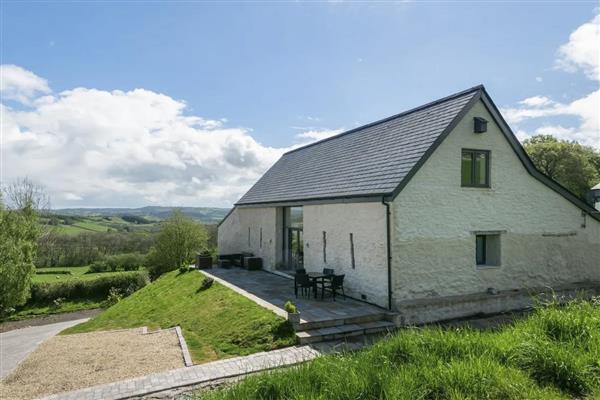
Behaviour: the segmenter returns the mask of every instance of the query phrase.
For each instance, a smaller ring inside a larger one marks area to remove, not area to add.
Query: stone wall
[[[272,207],[258,208],[249,207],[245,208],[236,207],[221,224],[218,229],[218,250],[220,254],[227,254],[244,252],[248,252],[252,253],[256,256],[263,258],[263,265],[266,270],[274,270],[277,262],[281,246],[281,234],[276,229],[280,211],[276,208]]]
[[[386,232],[385,207],[379,202],[366,202],[362,203],[345,203],[304,206],[304,264],[307,271],[320,271],[324,268],[333,268],[336,274],[345,274],[345,289],[347,294],[355,298],[364,300],[387,308],[387,293]],[[323,232],[326,232],[326,260],[323,256]],[[352,256],[350,236],[351,232],[354,249],[354,269],[352,265]]]
[[[393,294],[396,306],[400,308],[403,301],[482,293],[491,288],[501,291],[533,287],[553,287],[575,282],[600,281],[600,223],[588,216],[584,217],[581,210],[557,193],[529,175],[481,102],[476,104],[432,155],[393,202]],[[491,150],[491,188],[461,188],[461,152],[462,148]],[[494,231],[500,234],[501,266],[482,268],[475,266],[475,235],[476,231]],[[473,116],[481,116],[488,120],[488,132],[481,134],[473,134]],[[468,307],[473,312],[486,311],[483,307]]]

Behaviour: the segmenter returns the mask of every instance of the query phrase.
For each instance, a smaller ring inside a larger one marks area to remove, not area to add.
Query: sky
[[[400,112],[479,84],[484,85],[521,141],[536,134],[548,134],[600,148],[600,9],[597,1],[583,2],[275,2],[115,1],[42,2],[0,1],[0,94],[0,180],[5,184],[24,176],[46,187],[54,207],[231,206],[285,151]]]

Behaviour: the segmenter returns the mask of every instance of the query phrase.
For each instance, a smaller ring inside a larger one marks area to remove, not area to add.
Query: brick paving
[[[257,353],[249,356],[226,359],[204,364],[172,370],[104,385],[100,385],[65,393],[55,394],[44,398],[44,400],[109,400],[126,399],[188,386],[200,385],[215,381],[236,377],[280,367],[293,365],[313,359],[322,353],[315,348],[310,346],[297,346],[266,352]]]

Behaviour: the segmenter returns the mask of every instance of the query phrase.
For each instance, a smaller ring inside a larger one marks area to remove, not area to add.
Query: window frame
[[[491,188],[491,151],[489,150],[462,148],[460,157],[461,167],[461,172],[460,176],[461,182],[461,187],[482,188]],[[476,168],[476,164],[475,159],[478,154],[484,154],[486,162],[485,169],[485,183],[481,184],[475,182]],[[462,177],[463,179],[463,174],[462,165],[463,157],[466,153],[470,153],[471,157],[470,183],[464,183]]]

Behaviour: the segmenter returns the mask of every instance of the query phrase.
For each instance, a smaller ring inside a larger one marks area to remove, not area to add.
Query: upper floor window
[[[462,149],[461,172],[461,185],[464,187],[490,187],[490,152],[486,150],[474,150]]]

